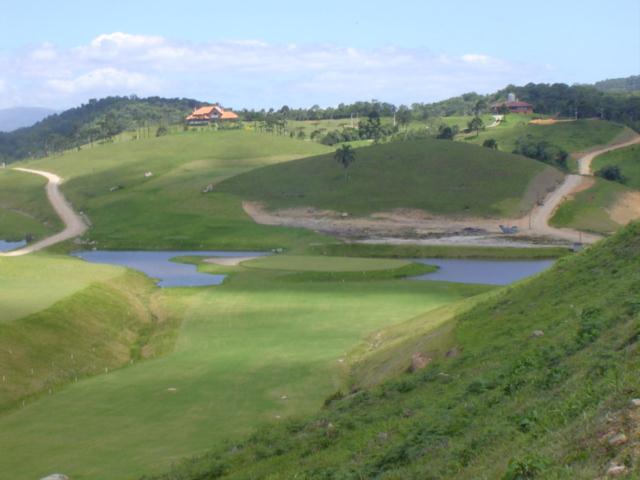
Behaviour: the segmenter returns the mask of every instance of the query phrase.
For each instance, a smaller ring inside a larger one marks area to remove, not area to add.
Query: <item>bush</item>
[[[595,172],[596,176],[603,178],[607,180],[622,183],[624,183],[624,177],[619,166],[615,165],[607,165]]]
[[[457,126],[453,126],[453,127],[445,125],[440,125],[436,138],[441,139],[453,140],[455,136],[458,132],[459,130]]]
[[[484,140],[484,141],[482,145],[484,147],[496,150],[498,149],[498,144],[496,140],[492,138],[491,138]]]
[[[548,142],[535,139],[530,135],[519,138],[516,142],[517,146],[513,153],[523,155],[543,162],[556,167],[566,170],[567,166],[568,152],[559,147]]]
[[[166,126],[162,125],[158,127],[156,133],[156,137],[167,135],[169,132]]]

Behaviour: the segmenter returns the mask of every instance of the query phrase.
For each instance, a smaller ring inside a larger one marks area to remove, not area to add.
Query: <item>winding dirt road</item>
[[[593,243],[602,238],[598,235],[581,232],[577,230],[562,228],[556,228],[549,225],[550,220],[559,206],[569,197],[576,193],[589,187],[592,181],[591,164],[594,158],[604,153],[640,143],[640,135],[636,134],[629,140],[590,151],[578,159],[579,169],[579,175],[575,174],[567,175],[563,183],[546,198],[543,205],[535,207],[531,215],[531,228],[535,234],[544,235],[575,242],[588,243]]]
[[[0,254],[0,256],[9,257],[20,256],[34,252],[81,235],[87,230],[87,225],[81,216],[75,212],[60,191],[59,186],[62,182],[62,178],[52,173],[45,171],[22,168],[16,168],[13,170],[40,175],[48,179],[46,187],[46,191],[48,199],[54,209],[65,225],[65,229],[58,233],[20,249]]]

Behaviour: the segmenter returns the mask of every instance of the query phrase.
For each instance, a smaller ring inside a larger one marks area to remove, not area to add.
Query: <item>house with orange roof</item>
[[[227,110],[217,104],[215,105],[200,107],[196,109],[184,119],[188,125],[203,125],[219,121],[233,121],[239,119],[238,115],[231,110]]]

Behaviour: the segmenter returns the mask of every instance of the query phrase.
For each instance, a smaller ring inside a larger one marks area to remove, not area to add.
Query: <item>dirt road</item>
[[[59,176],[49,172],[23,168],[15,168],[14,170],[43,176],[49,180],[46,186],[46,191],[48,199],[54,209],[65,225],[65,229],[63,231],[20,249],[0,254],[0,256],[10,257],[19,256],[34,252],[81,235],[86,231],[87,227],[82,217],[74,211],[58,188],[62,181]]]
[[[543,235],[574,242],[593,243],[603,237],[598,235],[581,232],[577,230],[562,228],[556,228],[549,225],[550,220],[559,206],[567,199],[576,193],[590,187],[593,181],[591,177],[591,163],[595,157],[607,152],[640,143],[640,135],[635,135],[630,140],[589,151],[578,159],[580,175],[572,174],[566,176],[564,182],[545,199],[543,205],[535,207],[531,215],[531,225],[533,232],[537,235]]]

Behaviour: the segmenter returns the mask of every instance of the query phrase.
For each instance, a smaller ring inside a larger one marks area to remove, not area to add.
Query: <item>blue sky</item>
[[[247,0],[230,2],[191,0],[183,2],[157,0],[63,1],[26,1],[4,0],[0,17],[0,106],[36,105],[65,108],[94,97],[115,94],[186,96],[239,107],[319,104],[326,105],[371,98],[401,103],[432,101],[469,91],[488,93],[509,83],[544,82],[584,83],[640,73],[640,0],[539,0],[535,2],[501,1],[450,2],[436,1],[336,1],[308,2]]]

